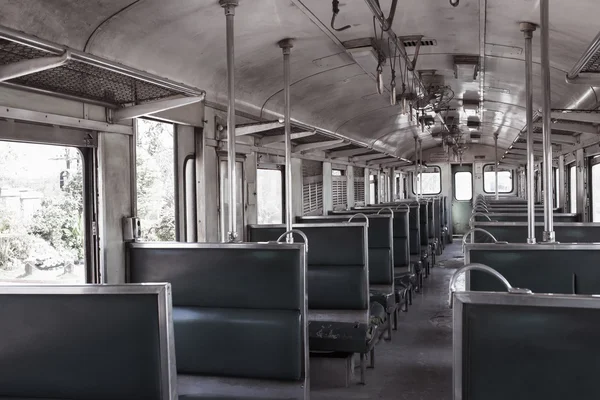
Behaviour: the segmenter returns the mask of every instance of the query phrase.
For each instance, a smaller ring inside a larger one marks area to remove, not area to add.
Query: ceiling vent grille
[[[421,46],[437,46],[437,41],[434,39],[423,38],[422,40],[421,38]],[[404,46],[407,47],[415,47],[418,45],[419,41],[418,39],[407,39],[403,41]]]

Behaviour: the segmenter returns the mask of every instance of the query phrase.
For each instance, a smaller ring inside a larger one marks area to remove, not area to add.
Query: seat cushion
[[[370,304],[370,320],[373,325],[381,325],[385,323],[387,319],[387,315],[385,310],[383,306],[377,302],[374,302]]]
[[[371,290],[370,295],[370,304],[377,303],[387,309],[394,306],[394,293],[385,292],[381,291]]]
[[[309,347],[310,351],[326,351],[356,353],[363,353],[367,352],[370,339],[370,327],[366,324],[320,321],[309,321]]]

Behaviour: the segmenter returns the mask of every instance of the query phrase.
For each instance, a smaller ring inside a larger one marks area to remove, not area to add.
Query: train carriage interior
[[[600,243],[600,24],[600,2],[591,0],[0,0],[0,323],[0,400],[385,399],[462,400],[600,398],[596,374],[600,367],[600,296]]]

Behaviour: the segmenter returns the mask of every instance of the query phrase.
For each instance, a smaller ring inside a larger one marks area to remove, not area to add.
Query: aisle
[[[311,400],[371,399],[408,400],[448,400],[452,398],[452,355],[451,310],[447,308],[449,280],[454,271],[463,264],[461,246],[455,241],[454,245],[448,246],[438,262],[439,267],[434,268],[431,275],[425,282],[425,290],[423,294],[417,294],[409,312],[401,315],[398,328],[391,343],[382,343],[377,347],[376,369],[367,371],[367,386],[353,385],[349,388],[339,389],[323,389],[311,391]]]

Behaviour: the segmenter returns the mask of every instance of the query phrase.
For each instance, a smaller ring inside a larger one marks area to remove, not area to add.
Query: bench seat
[[[387,312],[391,312],[394,310],[396,302],[395,299],[395,295],[396,294],[378,290],[370,290],[370,300],[371,304],[376,303],[380,304]]]
[[[341,322],[315,321],[309,321],[309,345],[310,351],[334,351],[339,352],[364,354],[368,352],[378,337],[381,328],[387,322],[387,315],[384,308],[378,303],[372,303],[370,307],[370,324],[366,324]]]

